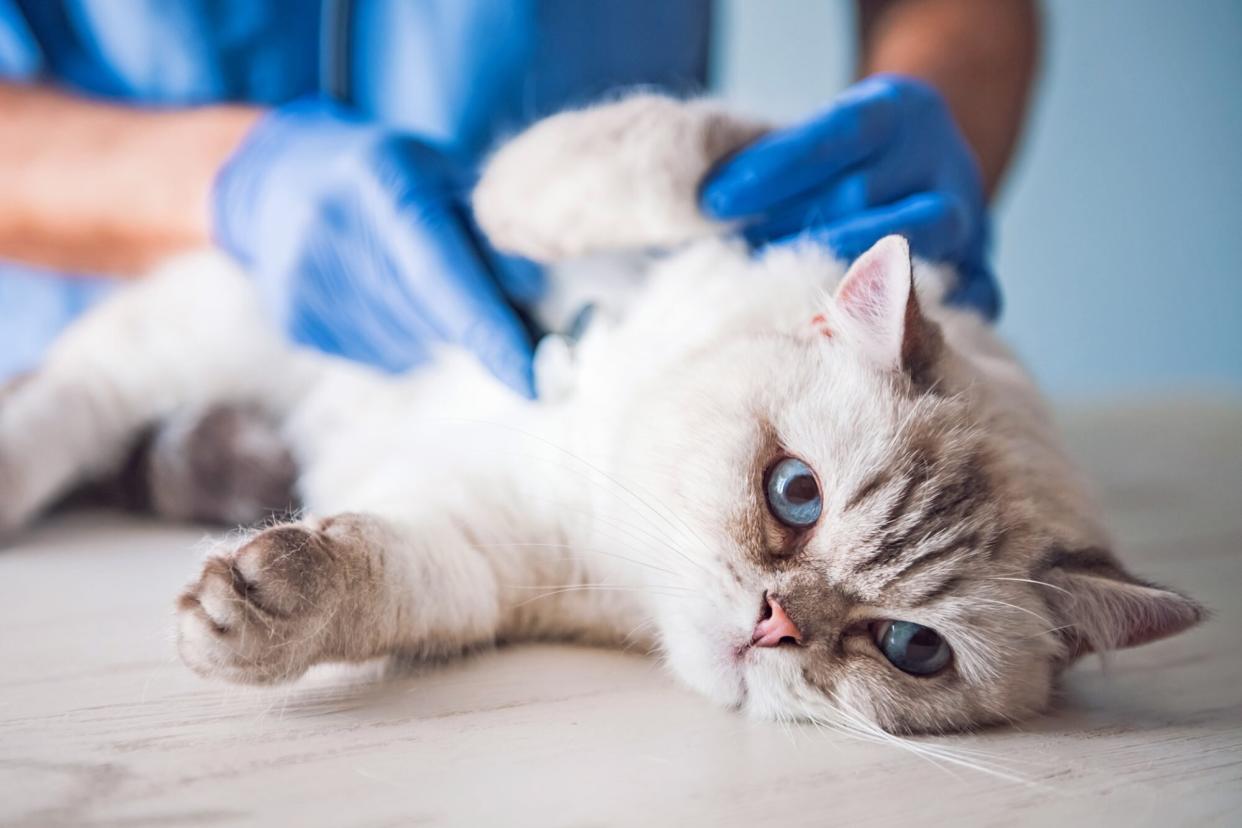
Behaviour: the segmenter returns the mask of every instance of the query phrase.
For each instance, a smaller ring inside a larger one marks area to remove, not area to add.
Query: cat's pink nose
[[[774,647],[784,642],[800,644],[802,640],[801,632],[789,617],[776,599],[768,596],[763,613],[752,634],[752,645],[762,647]]]

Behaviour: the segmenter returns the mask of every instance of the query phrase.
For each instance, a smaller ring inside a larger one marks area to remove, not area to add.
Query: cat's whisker
[[[978,602],[992,604],[1006,607],[1031,616],[1038,619],[1042,622],[1050,625],[1054,623],[1052,620],[1039,613],[1012,603],[997,599],[972,596],[971,600]]]
[[[674,594],[662,593],[659,589],[613,585],[597,585],[580,585],[558,588],[533,597],[517,604],[516,607],[522,607],[539,600],[564,594],[576,592],[602,591],[642,593],[659,595],[663,594],[667,597],[674,598],[699,597],[692,593]]]
[[[1061,631],[1075,628],[1076,624],[1067,624],[1050,628],[1028,636],[1024,636],[1021,640],[1027,640],[1053,634]]]
[[[1005,766],[1006,762],[1013,764],[1012,757],[1002,757],[984,752],[978,752],[937,744],[919,742],[908,738],[896,737],[894,744],[904,749],[916,752],[921,752],[956,766],[1025,786],[1043,787],[1040,784],[1022,775],[1016,770]],[[989,762],[977,761],[983,758]]]
[[[919,742],[921,746],[928,747],[941,752],[945,752],[964,757],[974,757],[981,760],[989,760],[998,766],[1011,765],[1027,765],[1035,767],[1047,767],[1046,763],[1042,763],[1035,761],[978,749],[959,746],[950,746],[942,744]],[[906,741],[915,742],[907,737]]]
[[[842,700],[838,694],[830,693],[833,704],[832,713],[843,718],[850,731],[859,737],[878,744],[898,746],[940,767],[934,760],[934,752],[926,750],[924,745],[917,745],[909,740],[883,730]]]
[[[628,646],[634,637],[641,631],[654,626],[655,622],[655,618],[646,618],[631,628],[622,639],[622,646]]]
[[[811,719],[818,724],[826,724],[840,734],[866,742],[886,746],[895,746],[913,754],[918,758],[929,763],[938,769],[956,777],[951,768],[946,767],[937,761],[937,756],[919,746],[913,745],[906,740],[888,733],[866,721],[843,710],[836,710],[835,714],[838,718],[834,720]]]
[[[692,565],[703,568],[698,562],[684,553],[679,547],[663,534],[648,516],[638,511],[628,513],[642,522],[635,523],[622,520],[614,514],[605,515],[580,509],[569,510],[589,517],[597,528],[607,527],[615,530],[636,543],[654,543],[668,550],[677,556],[682,558]],[[579,471],[589,484],[597,486],[615,485],[615,481],[598,479]],[[555,502],[548,498],[540,498],[548,502]],[[537,456],[531,456],[532,459],[544,459]]]
[[[836,709],[871,740],[898,747],[931,762],[952,775],[952,769],[939,764],[937,760],[1008,781],[1029,786],[1038,784],[1003,767],[990,766],[968,758],[970,752],[932,743],[921,742],[889,733],[876,725],[846,703],[837,694],[831,694]]]
[[[712,573],[663,534],[650,515],[660,518],[670,528],[677,529],[666,514],[625,484],[573,452],[529,432],[502,424],[463,418],[455,418],[442,421],[490,425],[512,431],[550,446],[563,456],[585,466],[587,471],[577,471],[591,486],[610,487],[627,495],[630,508],[629,514],[640,520],[640,524],[624,522],[612,514],[606,515],[578,509],[574,511],[587,516],[598,526],[603,525],[619,530],[635,541],[651,541],[661,546],[707,574]],[[695,530],[679,518],[677,520],[709,555],[713,551]],[[537,454],[521,454],[526,458],[535,461],[547,461],[546,456]],[[647,512],[634,509],[635,505],[643,507]],[[574,471],[562,466],[563,471]]]
[[[1067,595],[1072,595],[1071,592],[1063,587],[1044,581],[1029,578],[1007,577],[994,576],[982,579],[983,580],[1022,582],[1047,587],[1051,589],[1057,590]]]
[[[590,561],[594,555],[614,558],[675,577],[682,577],[682,574],[641,560],[602,550],[586,548],[580,546],[568,544],[528,542],[488,542],[472,544],[473,548],[481,549],[494,548],[558,549],[567,550],[581,550],[581,554],[567,555],[556,559],[564,561],[573,560]]]
[[[647,535],[664,547],[693,564],[702,568],[699,564],[687,556],[674,544],[668,538],[658,535]],[[596,516],[597,523],[606,526],[619,529],[628,528],[635,528],[632,524],[620,523],[613,519],[600,516]]]
[[[618,531],[625,538],[640,543],[639,547],[625,543],[625,548],[638,554],[647,548],[642,543],[653,542],[681,556],[681,551],[667,539],[654,531],[649,519],[638,515],[643,521],[645,525],[626,522],[611,516],[607,518],[593,511],[581,508],[556,498],[539,495],[535,495],[531,498],[555,505],[565,513],[582,515],[592,520],[598,532],[602,526]],[[646,566],[676,577],[685,577],[685,572],[678,572],[635,557],[628,560],[638,565]],[[603,550],[593,549],[593,553],[607,556],[611,555],[626,560],[624,556],[616,555]],[[476,548],[485,548],[479,544],[475,544]]]
[[[579,463],[604,480],[609,482],[626,495],[634,502],[642,506],[668,524],[671,528],[676,529],[678,525],[672,521],[674,517],[682,528],[695,536],[706,551],[711,551],[711,547],[699,536],[695,530],[675,515],[671,518],[645,498],[637,494],[632,488],[581,456],[538,435],[515,426],[484,420],[471,420],[467,418],[455,418],[464,421],[506,429],[547,446],[566,457]],[[686,555],[686,560],[703,570],[701,564]]]
[[[574,504],[555,498],[544,495],[530,495],[531,499],[555,505],[566,514],[576,514],[588,518],[597,526],[602,525],[623,531],[630,539],[650,541],[658,544],[677,554],[681,554],[680,550],[654,528],[649,518],[641,515],[634,515],[644,520],[642,524],[625,522],[610,516],[602,515],[595,511],[582,508]],[[547,460],[545,456],[522,453],[520,456],[536,461]],[[594,479],[588,476],[584,472],[578,471],[589,482],[595,485],[602,485],[608,482]],[[508,452],[513,455],[518,452]],[[635,533],[642,533],[637,537]]]
[[[629,585],[602,583],[587,583],[583,584],[504,584],[504,588],[513,589],[584,589],[597,588],[624,589],[636,591],[655,590],[693,592],[690,588],[680,586],[661,584],[639,585]]]

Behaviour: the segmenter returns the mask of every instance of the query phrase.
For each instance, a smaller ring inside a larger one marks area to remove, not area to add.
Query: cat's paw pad
[[[200,577],[178,599],[178,648],[184,663],[202,675],[249,683],[267,683],[294,678],[322,658],[338,624],[345,587],[339,544],[323,529],[299,525],[285,525],[264,530],[232,552],[211,556],[205,563]]]

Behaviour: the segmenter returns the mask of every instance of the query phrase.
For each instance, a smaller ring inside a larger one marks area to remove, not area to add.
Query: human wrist
[[[113,172],[119,185],[130,184],[128,219],[131,233],[151,246],[177,250],[211,243],[211,188],[217,171],[262,113],[261,109],[236,106],[213,107],[151,112],[129,125],[130,138],[124,152],[114,159]],[[153,180],[154,186],[133,187],[133,182]]]

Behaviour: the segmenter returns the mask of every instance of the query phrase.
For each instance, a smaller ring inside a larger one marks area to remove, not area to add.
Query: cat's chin
[[[731,638],[707,633],[696,629],[676,628],[670,629],[666,627],[662,635],[662,648],[666,662],[678,680],[688,688],[727,708],[740,711],[745,709],[748,695],[746,660],[750,649],[749,643],[740,634]]]
[[[741,594],[724,597],[707,611],[687,612],[685,606],[670,607],[661,616],[660,639],[665,661],[682,684],[726,708],[758,720],[792,720],[805,718],[829,702],[823,694],[807,685],[804,675],[807,653],[803,647],[790,643],[764,645],[756,642],[756,620],[763,620],[759,606],[764,595]]]
[[[703,640],[695,647],[687,643],[677,649],[677,661],[666,646],[673,671],[683,684],[727,709],[758,721],[835,721],[842,716],[828,696],[806,685],[802,677],[802,660],[798,651],[792,647],[760,648],[745,644]],[[855,721],[856,727],[875,728],[872,712],[866,704],[858,704],[852,714],[856,719],[861,715],[867,722]],[[701,649],[700,658],[691,657],[690,649]]]
[[[715,637],[699,633],[675,643],[666,636],[664,649],[668,663],[682,683],[724,707],[758,720],[790,720],[804,717],[799,704],[789,695],[790,682],[797,683],[803,667],[793,647],[755,647],[749,640],[749,636]]]

